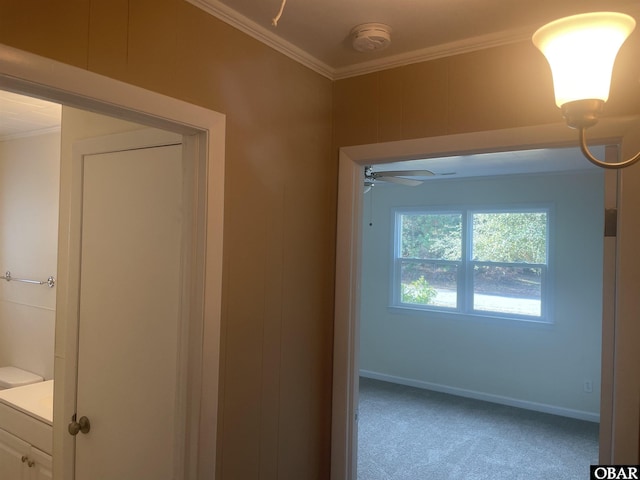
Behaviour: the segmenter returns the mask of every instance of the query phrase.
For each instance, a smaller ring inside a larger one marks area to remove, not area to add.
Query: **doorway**
[[[402,159],[426,158],[510,149],[535,148],[539,146],[554,147],[572,145],[575,140],[572,132],[562,125],[543,126],[439,137],[387,144],[347,147],[341,149],[339,171],[336,298],[334,341],[334,398],[332,445],[332,478],[356,479],[357,398],[359,317],[360,313],[359,277],[361,270],[361,255],[359,250],[362,236],[360,220],[363,208],[362,200],[363,166],[389,162],[391,158]],[[612,368],[622,346],[614,341],[613,332],[629,322],[628,317],[623,321],[613,316],[615,281],[605,281],[602,353],[602,382],[600,462],[605,464],[617,455],[615,447],[620,448],[619,452],[632,451],[615,439],[622,437],[637,448],[637,424],[635,429],[626,428],[623,418],[613,414],[613,402],[625,402],[619,395],[624,386],[618,381],[614,392],[613,379],[622,376],[635,385],[635,380],[623,371]],[[615,119],[600,126],[595,137],[602,141],[622,144],[623,153],[633,141],[631,136],[621,133],[639,126],[635,119]],[[605,240],[605,277],[619,279],[606,261],[615,258],[620,238]],[[617,185],[619,173],[607,172],[605,182],[609,185]],[[616,208],[618,199],[607,195],[605,202],[606,208]],[[632,414],[637,407],[632,399],[628,399],[624,408]]]
[[[215,471],[217,392],[222,259],[222,223],[224,168],[224,116],[208,110],[131,86],[76,68],[7,47],[0,47],[0,88],[116,117],[175,132],[184,139],[184,158],[191,158],[196,166],[194,176],[198,194],[193,212],[194,224],[193,240],[187,247],[193,254],[189,282],[190,288],[184,291],[190,314],[186,333],[194,346],[185,360],[190,373],[181,386],[186,396],[186,417],[184,437],[187,447],[184,463],[184,478],[209,478]],[[72,363],[74,344],[73,332],[68,332],[63,322],[56,326],[56,377],[70,386],[76,381]],[[58,270],[58,299],[58,317],[67,317],[73,309],[73,292],[66,288],[76,266],[68,262],[79,246],[71,240],[60,247],[68,256],[62,260]],[[54,462],[54,478],[71,478],[73,457],[66,445],[68,435],[66,422],[54,422],[54,458],[63,460]],[[56,392],[54,418],[63,417],[71,399],[64,395],[66,388]],[[62,198],[61,209],[72,209],[78,206]]]
[[[583,161],[578,149],[537,149],[375,165],[374,171],[406,171],[423,184],[412,187],[380,182],[364,195],[359,362],[360,384],[358,418],[358,478],[421,478],[430,476],[458,478],[466,468],[479,470],[488,464],[495,466],[495,478],[511,478],[518,451],[541,451],[556,442],[558,456],[563,446],[574,462],[556,466],[557,471],[597,462],[601,329],[604,172]],[[529,424],[538,428],[547,412],[577,419],[569,423],[558,418],[557,437],[549,422],[549,444],[540,443],[541,436],[513,434],[499,425],[519,421],[515,412],[523,412],[522,431]],[[579,442],[558,441],[573,432],[589,439],[583,450]],[[377,431],[393,446],[382,452]],[[456,470],[455,458],[465,458],[466,466]],[[436,176],[418,176],[422,169],[435,171]],[[468,173],[464,165],[472,165],[479,175]],[[491,450],[503,438],[510,438],[502,447]],[[475,423],[467,414],[472,409],[477,415]],[[495,427],[490,438],[483,426]],[[437,176],[442,172],[457,171],[457,175]],[[572,478],[580,469],[557,478]],[[537,438],[534,450],[527,439]],[[553,167],[560,173],[539,171]],[[513,174],[528,169],[538,173]],[[483,452],[474,461],[473,452]],[[571,424],[586,425],[574,430]]]

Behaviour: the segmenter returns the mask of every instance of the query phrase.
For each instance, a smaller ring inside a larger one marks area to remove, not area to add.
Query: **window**
[[[495,208],[497,209],[443,211],[427,210],[395,210],[394,270],[393,281],[393,307],[445,311],[471,315],[496,316],[541,321],[550,321],[547,314],[548,292],[549,208]]]

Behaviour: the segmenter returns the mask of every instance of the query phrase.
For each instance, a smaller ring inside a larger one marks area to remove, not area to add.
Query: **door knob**
[[[85,416],[80,417],[79,421],[76,421],[76,416],[74,415],[71,422],[68,427],[68,431],[72,436],[76,436],[79,433],[87,434],[90,430],[90,423],[89,419]]]

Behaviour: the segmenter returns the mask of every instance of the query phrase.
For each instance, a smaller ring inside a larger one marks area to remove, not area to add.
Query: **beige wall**
[[[280,478],[296,480],[328,477],[330,459],[333,245],[336,174],[330,154],[331,130],[331,82],[221,22],[183,0],[135,0],[55,0],[48,2],[1,0],[0,5],[0,42],[216,110],[227,115],[225,202],[225,236],[218,474],[220,479]]]
[[[44,281],[50,276],[56,277],[57,258],[58,210],[60,159],[60,132],[0,140],[0,272],[10,271],[14,277]],[[56,306],[56,288],[15,282],[0,281],[0,366],[12,365],[37,374],[49,379],[53,378],[54,356],[54,333]]]

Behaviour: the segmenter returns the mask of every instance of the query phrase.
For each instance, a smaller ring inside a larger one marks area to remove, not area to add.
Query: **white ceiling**
[[[537,28],[550,21],[564,16],[592,11],[620,11],[640,19],[640,2],[636,0],[287,0],[277,26],[271,24],[280,9],[283,0],[186,0],[326,76],[335,79],[401,65],[528,39]],[[371,22],[382,23],[392,27],[391,45],[383,50],[361,53],[352,49],[350,33],[354,26]]]
[[[47,102],[37,99],[0,90],[0,141],[24,135],[43,133],[60,128],[61,118],[61,106],[55,103]]]
[[[572,148],[553,148],[489,153],[413,160],[393,163],[377,164],[372,167],[373,172],[394,171],[429,170],[437,175],[428,177],[412,176],[410,178],[427,182],[448,179],[457,179],[469,177],[528,174],[535,174],[569,172],[590,170],[595,171],[600,169],[586,160],[577,146]],[[591,151],[599,158],[604,158],[604,146],[592,146]],[[377,182],[378,185],[391,185],[384,182]]]

